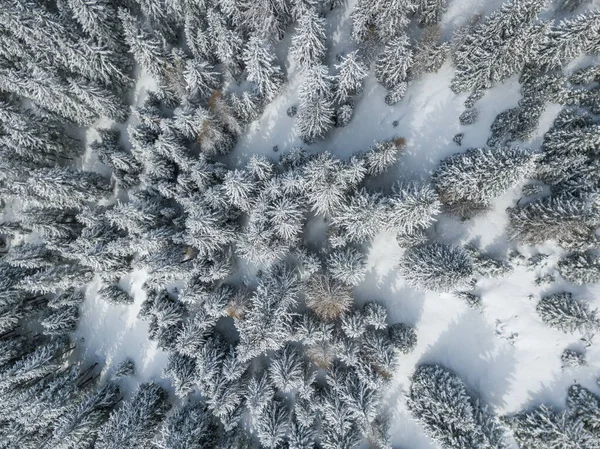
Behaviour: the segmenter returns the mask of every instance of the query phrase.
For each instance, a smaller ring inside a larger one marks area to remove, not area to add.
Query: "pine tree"
[[[418,13],[419,17],[419,23],[422,27],[436,24],[439,22],[447,7],[447,0],[420,0],[419,5]]]
[[[96,444],[99,449],[116,449],[126,447],[133,448],[146,448],[154,434],[156,427],[160,424],[170,407],[167,398],[167,392],[161,387],[153,383],[142,383],[130,400],[125,402],[122,407],[113,412],[104,426],[100,430]]]
[[[595,435],[600,429],[600,398],[584,387],[578,384],[574,384],[568,389],[567,402],[568,412],[570,419],[582,422],[585,429]]]
[[[417,337],[415,329],[408,325],[402,323],[398,323],[390,326],[388,330],[390,340],[395,349],[396,349],[405,355],[413,351],[417,343]]]
[[[282,442],[289,431],[290,427],[290,415],[285,403],[283,401],[275,399],[270,402],[257,421],[255,426],[258,438],[263,446],[267,448],[274,449]]]
[[[216,447],[218,438],[217,437],[218,428],[212,416],[203,403],[198,401],[192,401],[175,410],[174,412],[167,416],[160,430],[160,436],[154,443],[158,449],[211,449]]]
[[[326,24],[325,20],[318,15],[317,11],[313,9],[309,9],[299,18],[296,31],[292,38],[290,50],[289,51],[291,56],[298,66],[303,70],[307,70],[316,65],[321,64],[326,52],[325,42],[326,38],[325,29]]]
[[[599,226],[597,207],[593,199],[585,196],[580,198],[567,194],[546,197],[533,201],[523,206],[508,209],[509,221],[509,230],[512,237],[528,244],[536,244],[551,240],[556,240],[565,248],[580,250],[584,250],[589,246],[594,245],[595,239],[594,231]]]
[[[583,253],[574,253],[562,259],[558,263],[558,269],[561,276],[569,282],[579,285],[592,284],[600,282],[600,260],[590,252]]]
[[[326,133],[332,128],[334,111],[333,106],[333,94],[331,78],[328,74],[327,67],[320,65],[315,65],[308,69],[299,90],[300,109],[296,118],[295,128],[300,137],[308,143],[323,139]]]
[[[135,363],[130,359],[126,359],[117,365],[113,377],[117,379],[132,375],[135,373]]]
[[[442,161],[433,176],[433,182],[440,196],[440,200],[456,213],[467,216],[475,211],[489,207],[492,200],[525,179],[532,172],[537,155],[529,151],[516,148],[490,149],[474,148],[461,153],[450,156]]]
[[[301,354],[293,346],[287,346],[276,353],[270,362],[268,371],[272,383],[278,390],[285,393],[289,393],[302,387],[304,380],[304,367],[302,361]]]
[[[585,354],[576,350],[570,349],[565,349],[561,355],[562,369],[577,367],[586,365],[587,363],[585,356]]]
[[[340,317],[348,311],[352,303],[352,298],[351,291],[349,287],[334,279],[329,275],[315,275],[309,279],[306,292],[306,305],[315,312],[318,317],[326,321],[331,321]]]
[[[393,38],[384,48],[377,60],[375,67],[375,75],[378,81],[384,85],[388,89],[393,89],[407,80],[410,67],[411,67],[413,58],[413,52],[410,46],[408,35],[404,34],[403,35]]]
[[[337,103],[342,104],[346,103],[353,97],[362,93],[363,85],[363,80],[368,76],[368,71],[366,66],[359,55],[359,51],[355,50],[342,57],[339,64],[334,67],[338,70],[338,75],[336,79],[335,88],[335,93],[334,98]]]
[[[366,261],[364,255],[356,249],[352,247],[347,247],[342,249],[332,251],[327,261],[327,267],[333,279],[340,281],[350,286],[355,286],[360,284],[363,280],[366,274]]]
[[[76,329],[79,316],[79,309],[75,306],[64,306],[66,307],[59,308],[49,313],[41,322],[41,324],[44,328],[46,334],[51,335],[58,335],[70,333]]]
[[[169,63],[168,56],[165,49],[165,43],[158,38],[147,31],[141,26],[138,20],[134,17],[124,8],[119,8],[118,12],[118,16],[121,21],[124,32],[124,39],[137,63],[141,65],[146,71],[158,81],[162,81],[169,67]]]
[[[423,365],[418,368],[413,376],[408,402],[408,407],[413,415],[425,428],[429,436],[444,448],[463,448],[475,449],[481,447],[507,447],[503,440],[497,441],[498,435],[486,433],[482,421],[484,415],[477,404],[470,398],[462,381],[452,372],[438,365]]]
[[[530,447],[535,448],[541,445],[558,449],[567,449],[575,447],[586,449],[593,449],[597,444],[596,437],[582,428],[582,424],[576,420],[570,419],[567,412],[557,412],[547,406],[543,405],[531,411],[512,416],[507,419],[512,428],[515,439],[521,447]]]
[[[271,102],[277,94],[284,81],[283,75],[278,65],[276,65],[276,59],[271,48],[267,42],[255,36],[253,36],[249,41],[244,52],[243,59],[246,66],[247,75],[246,79],[250,82],[255,84],[258,95],[267,102]]]
[[[473,265],[469,256],[462,248],[438,243],[409,248],[405,253],[400,265],[400,273],[409,285],[419,289],[441,292],[448,292],[466,287],[470,283],[473,273]]]
[[[68,449],[76,447],[92,447],[97,437],[100,428],[107,420],[112,409],[117,405],[121,398],[121,392],[118,386],[111,383],[107,383],[96,391],[90,393],[85,396],[79,401],[68,405],[66,412],[58,420],[53,431],[52,438],[46,447],[51,447]]]
[[[567,333],[572,333],[577,331],[590,332],[598,329],[600,322],[596,310],[590,310],[588,304],[572,297],[572,293],[564,292],[543,297],[538,303],[536,309],[543,322],[549,326]]]
[[[539,64],[550,69],[558,67],[584,53],[592,53],[598,50],[597,35],[600,30],[600,13],[593,11],[587,14],[581,14],[569,19],[565,19],[558,23],[558,25],[549,29],[545,35],[540,45],[539,51],[536,56]]]
[[[538,14],[545,5],[545,0],[512,0],[503,4],[501,8],[488,17],[486,21],[475,25],[461,38],[453,52],[453,60],[457,70],[451,85],[452,91],[457,92],[470,91],[489,88],[492,84],[503,81],[509,77],[521,71],[527,62],[533,58],[536,46],[541,38],[540,34],[544,31],[544,27],[538,27],[535,23]]]
[[[193,358],[173,352],[169,356],[167,364],[163,372],[163,376],[166,378],[170,378],[175,388],[175,392],[177,396],[184,398],[193,390],[195,380],[196,362]]]
[[[445,61],[450,49],[449,43],[445,42],[441,42],[441,30],[439,26],[428,26],[424,31],[419,42],[416,47],[413,60],[413,64],[410,71],[410,78],[417,79],[426,73],[437,72],[441,67]]]

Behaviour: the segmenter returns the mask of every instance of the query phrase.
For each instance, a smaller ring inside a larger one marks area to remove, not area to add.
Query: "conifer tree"
[[[290,50],[290,54],[298,66],[303,70],[307,70],[316,65],[321,64],[326,52],[325,41],[326,37],[325,30],[326,21],[320,17],[315,9],[309,9],[299,18],[296,31],[292,38]]]
[[[217,446],[217,436],[218,428],[212,416],[203,403],[198,401],[190,401],[167,416],[160,430],[160,435],[154,443],[158,449],[211,449]]]
[[[419,5],[418,13],[419,17],[419,22],[420,26],[428,26],[436,24],[440,21],[443,14],[447,6],[447,0],[420,0]]]
[[[469,256],[462,248],[438,243],[409,248],[405,253],[400,265],[400,272],[409,285],[420,289],[441,292],[448,292],[466,287],[471,281],[473,273],[473,265]]]
[[[407,80],[409,71],[413,60],[413,52],[410,46],[409,40],[406,33],[392,39],[384,48],[377,60],[375,67],[375,75],[378,81],[383,84],[386,88],[391,90]]]
[[[489,88],[492,84],[503,81],[507,78],[521,71],[526,63],[531,59],[544,29],[536,26],[535,21],[539,13],[545,5],[545,0],[512,0],[505,3],[482,23],[477,24],[463,36],[453,53],[453,60],[457,70],[456,74],[451,84],[452,91],[457,92],[470,91]]]
[[[532,173],[536,159],[536,155],[530,151],[510,148],[496,149],[486,149],[474,148],[462,153],[453,155],[443,160],[433,176],[433,182],[440,196],[441,201],[458,214],[467,216],[475,211],[489,207],[491,201],[523,180]]]
[[[96,444],[99,449],[119,449],[123,447],[136,448],[146,448],[154,434],[156,427],[160,424],[170,407],[167,398],[167,392],[161,387],[153,383],[143,383],[139,387],[132,398],[124,403],[122,407],[113,412],[104,426],[100,430]]]
[[[594,245],[596,240],[594,232],[598,225],[598,219],[597,206],[592,198],[585,196],[578,198],[568,194],[546,197],[531,202],[523,206],[508,209],[509,221],[509,230],[513,238],[529,244],[536,244],[551,240],[557,240],[563,247],[571,249],[584,250]]]
[[[567,292],[563,292],[543,297],[538,303],[536,310],[540,316],[543,322],[549,326],[567,333],[572,333],[578,331],[587,332],[591,332],[598,329],[600,322],[596,310],[590,310],[588,304],[580,300],[573,298],[571,293]]]
[[[600,32],[600,13],[593,11],[587,14],[581,14],[571,18],[562,20],[557,26],[551,28],[544,36],[537,54],[538,62],[541,65],[551,69],[558,67],[583,53],[593,53],[598,50],[597,34]]]
[[[334,98],[337,103],[342,104],[346,103],[353,97],[360,94],[363,88],[363,80],[367,77],[368,73],[367,68],[358,53],[358,49],[342,57],[339,64],[335,66],[338,71],[338,75],[336,79],[335,88],[335,93]]]
[[[475,449],[481,447],[507,447],[502,430],[498,424],[485,425],[484,419],[489,419],[476,403],[468,395],[464,384],[454,373],[438,365],[423,365],[418,368],[413,376],[410,394],[408,400],[408,406],[413,416],[425,426],[426,431],[432,439],[443,447],[448,449],[456,447]]]
[[[319,65],[314,65],[306,72],[304,80],[301,85],[299,91],[300,108],[296,119],[295,128],[300,137],[306,142],[311,143],[317,140],[323,139],[325,135],[333,126],[333,89],[331,79],[325,66]]]
[[[590,252],[583,253],[574,253],[562,259],[558,263],[558,269],[561,276],[569,282],[579,285],[592,284],[600,282],[600,260]]]

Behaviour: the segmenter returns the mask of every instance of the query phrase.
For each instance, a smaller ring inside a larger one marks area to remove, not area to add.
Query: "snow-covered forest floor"
[[[543,403],[563,409],[567,387],[576,382],[599,394],[600,389],[596,381],[600,374],[600,343],[596,338],[586,343],[578,334],[568,335],[544,325],[534,308],[542,296],[567,290],[586,300],[593,308],[600,307],[600,284],[577,286],[561,281],[555,265],[564,251],[554,244],[522,245],[510,240],[506,232],[507,219],[506,208],[515,205],[521,196],[519,185],[498,198],[488,212],[464,222],[444,215],[435,226],[438,238],[449,243],[462,244],[474,241],[484,251],[503,259],[514,248],[527,257],[544,254],[549,256],[534,267],[523,261],[505,278],[481,280],[474,292],[482,297],[483,307],[474,311],[462,300],[449,293],[422,292],[406,285],[397,268],[403,251],[396,242],[394,234],[380,233],[368,250],[368,277],[354,290],[358,302],[377,300],[388,308],[390,323],[401,322],[416,327],[418,341],[415,351],[402,357],[385,397],[393,415],[391,431],[394,448],[426,449],[437,447],[411,417],[404,400],[415,367],[424,363],[439,363],[453,370],[500,415],[514,413]],[[518,75],[490,88],[478,102],[479,118],[473,125],[461,125],[458,120],[467,94],[454,94],[449,87],[455,69],[447,61],[441,69],[410,83],[404,99],[391,107],[383,102],[386,92],[371,73],[365,82],[364,91],[356,103],[350,125],[331,131],[326,140],[309,145],[309,152],[328,152],[345,159],[357,151],[366,149],[376,141],[402,137],[406,139],[406,147],[399,161],[383,182],[382,188],[396,180],[428,181],[442,158],[472,147],[484,147],[491,134],[490,126],[498,114],[517,105],[521,97]],[[136,376],[123,381],[131,391],[140,383],[151,379],[171,390],[170,381],[162,376],[168,355],[148,339],[147,323],[136,318],[145,296],[142,286],[146,273],[135,272],[121,282],[135,297],[134,303],[126,306],[110,304],[97,296],[94,286],[88,289],[75,337],[82,342],[80,350],[85,359],[106,363],[106,377],[118,363],[129,357],[136,363]],[[275,158],[303,144],[294,129],[294,119],[286,115],[286,109],[297,104],[297,90],[303,75],[294,71],[293,62],[288,61],[289,80],[282,94],[269,104],[259,119],[251,123],[227,159],[233,166],[243,164],[254,154]],[[503,2],[498,0],[461,0],[452,2],[442,21],[443,36],[448,36],[477,13],[487,15]],[[333,65],[336,53],[349,51],[350,12],[355,4],[351,1],[335,12],[336,19],[328,22],[328,60]],[[518,144],[536,150],[562,107],[549,102],[531,139]],[[561,354],[567,348],[584,351],[588,365],[562,369]],[[137,79],[135,104],[142,104],[147,90],[153,88],[153,80],[142,71]],[[571,62],[565,71],[569,73],[594,61],[589,57],[582,57]],[[535,281],[546,274],[556,275],[555,283],[536,285]],[[452,139],[457,133],[465,133],[460,147]],[[278,52],[285,56],[289,42],[283,41]],[[600,2],[587,4],[587,9],[600,8]],[[96,138],[91,128],[88,139]]]

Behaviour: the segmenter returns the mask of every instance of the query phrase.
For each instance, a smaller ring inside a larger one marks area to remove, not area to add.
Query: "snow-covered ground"
[[[514,272],[504,278],[484,280],[478,283],[475,293],[482,296],[482,311],[471,310],[463,301],[448,294],[424,293],[406,286],[396,267],[402,251],[392,235],[378,235],[368,254],[370,271],[368,278],[356,291],[357,301],[380,300],[388,307],[390,323],[403,322],[415,326],[418,337],[416,351],[403,358],[387,395],[393,414],[393,447],[412,449],[436,448],[406,411],[403,398],[416,365],[426,362],[438,362],[452,369],[499,414],[511,413],[543,402],[563,408],[567,386],[576,381],[600,394],[596,379],[600,374],[600,342],[586,348],[579,335],[566,335],[543,324],[535,311],[537,300],[544,294],[567,290],[590,302],[593,307],[600,307],[600,285],[579,287],[562,283],[559,276],[555,284],[538,286],[534,282],[538,276],[552,272],[560,254],[554,246],[517,248],[527,257],[541,252],[551,255],[541,267],[516,266]],[[426,180],[442,158],[471,147],[484,146],[490,134],[490,125],[498,113],[517,105],[520,87],[516,77],[494,87],[475,105],[480,111],[477,123],[462,127],[458,121],[466,95],[456,95],[448,88],[454,71],[448,62],[438,71],[411,83],[404,99],[393,107],[384,104],[385,90],[371,75],[367,80],[364,91],[356,103],[354,117],[347,127],[333,130],[327,140],[309,147],[310,152],[329,151],[342,157],[367,148],[376,140],[402,137],[406,138],[406,149],[397,166],[396,180]],[[134,273],[130,288],[136,295],[132,306],[114,306],[96,297],[94,288],[88,293],[77,335],[81,339],[85,358],[105,361],[107,374],[127,356],[136,362],[136,375],[129,383],[152,379],[167,384],[161,375],[167,356],[148,340],[146,323],[136,318],[144,295],[141,286],[143,275]],[[240,163],[255,153],[274,158],[302,143],[293,131],[294,120],[286,115],[287,108],[295,104],[300,75],[291,70],[289,82],[284,93],[273,102],[240,140],[231,156],[231,163]],[[497,200],[493,210],[466,223],[443,217],[436,227],[439,239],[461,243],[476,241],[484,250],[504,257],[515,245],[505,236],[506,208],[516,203],[520,196],[518,187]],[[479,12],[487,15],[502,2],[497,0],[463,0],[452,2],[444,18],[443,28],[445,36]],[[330,57],[341,51],[347,51],[349,12],[353,5],[352,0],[339,15],[338,25],[331,32]],[[567,347],[586,351],[587,366],[562,370],[560,356]],[[561,108],[549,104],[531,141],[522,144],[535,148]],[[465,133],[461,147],[456,145],[451,138],[459,132]],[[587,6],[600,6],[600,1]]]

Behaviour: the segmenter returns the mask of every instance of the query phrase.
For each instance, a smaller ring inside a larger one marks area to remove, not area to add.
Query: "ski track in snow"
[[[416,327],[418,342],[415,352],[402,357],[386,397],[392,414],[393,448],[428,449],[437,447],[409,415],[403,398],[410,386],[410,377],[418,364],[437,362],[455,371],[465,383],[499,414],[511,413],[542,403],[564,408],[567,387],[575,381],[600,394],[596,379],[600,374],[600,347],[598,343],[586,348],[579,335],[566,335],[543,324],[535,311],[537,300],[545,294],[566,290],[600,308],[600,285],[576,286],[559,281],[549,286],[536,286],[534,280],[540,275],[552,272],[561,251],[549,244],[538,248],[517,247],[526,257],[541,252],[551,254],[546,265],[532,270],[520,265],[507,277],[480,281],[474,292],[483,298],[483,310],[470,310],[464,301],[447,294],[421,292],[406,286],[395,268],[402,252],[393,235],[381,234],[374,240],[368,253],[370,271],[367,280],[355,290],[358,303],[370,300],[382,301],[388,309],[390,323],[403,322]],[[490,126],[497,114],[517,105],[520,96],[518,79],[514,77],[488,90],[475,106],[480,111],[476,124],[461,126],[458,121],[467,94],[455,95],[448,87],[454,71],[448,61],[440,70],[410,83],[405,98],[395,106],[384,105],[385,89],[370,75],[355,106],[354,116],[347,127],[331,131],[326,141],[307,147],[310,152],[328,151],[345,159],[356,151],[365,150],[375,141],[404,136],[407,149],[397,165],[396,179],[426,181],[442,158],[471,147],[484,146],[490,134]],[[169,382],[160,376],[168,358],[147,336],[147,324],[136,317],[145,295],[141,287],[146,274],[135,272],[122,283],[136,298],[131,306],[111,305],[95,295],[99,285],[89,287],[76,337],[81,340],[80,351],[86,359],[104,363],[103,376],[110,376],[118,363],[129,357],[136,363],[136,375],[122,381],[126,390],[131,391],[141,382],[151,379],[170,389]],[[302,77],[288,67],[290,78],[283,93],[266,108],[263,114],[240,139],[229,160],[232,164],[243,164],[252,154],[263,154],[273,159],[297,146],[305,146],[293,133],[294,119],[286,115],[287,108],[297,104],[297,90]],[[497,200],[492,211],[464,223],[443,216],[436,226],[439,238],[448,242],[465,243],[475,239],[485,251],[504,257],[509,248],[514,248],[504,232],[507,219],[504,210],[518,201],[520,189],[516,187]],[[478,13],[487,15],[502,3],[498,0],[465,0],[451,2],[442,24],[445,36]],[[336,12],[338,23],[330,25],[329,66],[333,66],[334,54],[353,50],[347,46],[351,10],[356,0],[351,0],[345,9]],[[561,108],[550,104],[542,116],[538,130],[524,146],[536,147]],[[560,356],[565,348],[585,350],[587,366],[562,370]],[[140,73],[133,101],[139,104],[154,82]],[[451,139],[459,132],[465,133],[461,147],[457,146]],[[84,164],[88,170],[98,164],[88,156]],[[94,138],[95,129],[87,134],[88,142]],[[595,0],[588,8],[600,6],[600,0]],[[517,334],[512,345],[507,339],[512,334]]]

